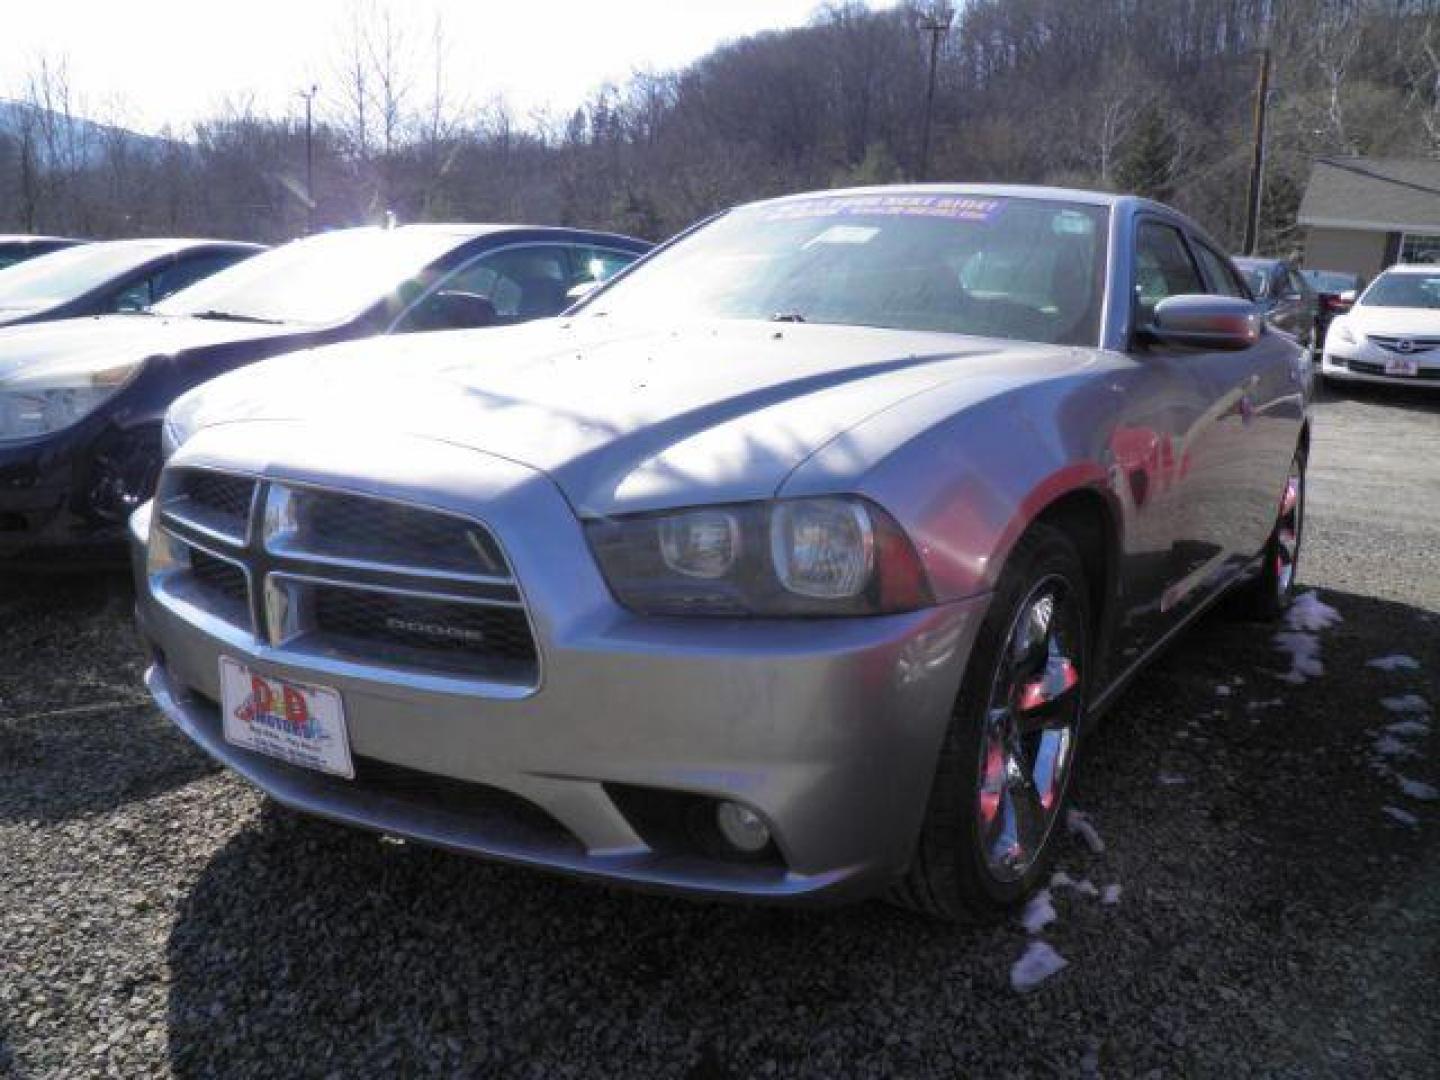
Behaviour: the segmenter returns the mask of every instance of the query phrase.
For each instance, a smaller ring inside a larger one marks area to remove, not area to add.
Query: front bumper
[[[635,885],[709,895],[777,900],[858,895],[881,888],[905,869],[919,831],[939,748],[988,596],[888,617],[822,620],[691,620],[636,617],[615,605],[591,558],[578,522],[552,483],[536,472],[451,447],[429,447],[420,455],[376,450],[392,473],[414,468],[434,477],[462,464],[488,471],[487,522],[510,554],[534,624],[544,674],[533,691],[504,692],[271,646],[152,587],[146,568],[147,513],[137,514],[132,526],[140,630],[153,658],[147,682],[168,717],[206,751],[284,804],[341,822],[471,854]],[[343,701],[358,778],[347,782],[304,770],[231,745],[221,735],[219,664],[228,655],[266,675],[336,688]],[[636,815],[623,792],[739,801],[759,813],[775,837],[774,858],[752,862],[665,840]]]
[[[1319,373],[1327,379],[1399,386],[1416,386],[1440,389],[1440,350],[1430,350],[1405,356],[1385,349],[1366,340],[1353,343],[1332,340],[1327,336]],[[1413,360],[1417,369],[1416,375],[1387,373],[1389,362],[1402,359]]]
[[[159,462],[159,429],[152,424],[122,431],[99,418],[57,433],[25,442],[0,445],[0,559],[43,559],[54,555],[124,564],[125,552],[125,519],[136,500],[148,497]]]

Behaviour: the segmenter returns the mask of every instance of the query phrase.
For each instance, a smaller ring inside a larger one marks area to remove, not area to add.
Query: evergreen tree
[[[1122,146],[1114,170],[1114,179],[1120,191],[1167,202],[1173,194],[1176,142],[1160,108],[1152,103],[1143,109]]]

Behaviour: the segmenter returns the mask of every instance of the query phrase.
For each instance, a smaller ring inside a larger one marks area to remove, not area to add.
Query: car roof
[[[1440,273],[1440,264],[1396,264],[1386,269],[1383,273],[1412,274],[1435,274]]]
[[[59,242],[77,244],[86,242],[72,238],[40,234],[0,234],[0,244],[27,244],[41,242]]]
[[[1077,202],[1094,205],[1113,206],[1129,203],[1146,203],[1150,201],[1133,196],[1079,189],[1033,185],[940,182],[933,183],[900,184],[812,190],[752,202],[744,205],[759,205],[780,204],[822,197],[878,195],[986,195],[998,197],[1020,197],[1045,200]]]
[[[631,242],[648,243],[637,238],[618,233],[580,227],[558,226],[543,226],[520,223],[417,222],[398,225],[394,231],[418,232],[428,232],[468,239],[513,232],[540,233],[552,233],[558,236],[585,235],[611,237]],[[355,228],[379,228],[362,226]]]
[[[153,254],[157,256],[180,252],[194,247],[215,246],[224,248],[259,251],[264,250],[264,245],[240,241],[207,239],[201,238],[134,238],[91,242],[95,246],[101,246],[134,250],[138,254]]]

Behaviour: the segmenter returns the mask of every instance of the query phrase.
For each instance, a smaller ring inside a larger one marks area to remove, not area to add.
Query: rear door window
[[[591,246],[575,246],[570,249],[573,263],[571,286],[602,283],[632,264],[639,256],[633,253]]]

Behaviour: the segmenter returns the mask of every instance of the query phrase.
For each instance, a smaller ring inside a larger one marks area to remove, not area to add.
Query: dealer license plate
[[[227,657],[220,657],[220,671],[224,738],[231,744],[307,768],[352,779],[354,774],[341,696],[336,690],[257,674],[242,663]]]

